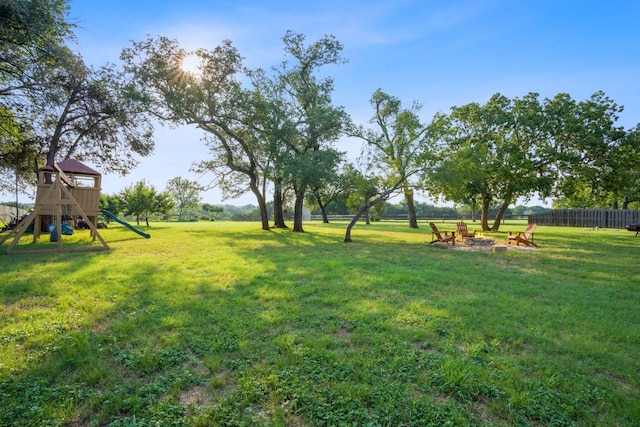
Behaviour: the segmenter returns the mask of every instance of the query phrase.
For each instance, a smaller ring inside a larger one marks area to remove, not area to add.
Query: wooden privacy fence
[[[558,226],[590,227],[609,228],[624,228],[630,224],[634,224],[640,220],[640,210],[591,209],[554,209],[529,215],[529,223],[535,223],[539,225]]]

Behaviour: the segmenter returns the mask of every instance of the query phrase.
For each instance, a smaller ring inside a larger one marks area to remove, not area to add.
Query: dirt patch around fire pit
[[[497,243],[490,245],[470,245],[463,243],[456,243],[456,245],[451,245],[447,248],[449,249],[467,251],[474,251],[497,252],[502,252],[515,250],[520,251],[536,251],[540,249],[536,247],[530,246],[521,246],[511,245],[503,243]]]
[[[497,252],[503,252],[515,250],[518,251],[536,251],[540,249],[539,247],[510,245],[505,243],[495,243],[492,241],[491,243],[487,242],[482,242],[482,244],[478,244],[474,242],[470,244],[458,242],[454,245],[440,242],[433,243],[432,246],[443,249],[447,249],[465,251],[474,251]]]

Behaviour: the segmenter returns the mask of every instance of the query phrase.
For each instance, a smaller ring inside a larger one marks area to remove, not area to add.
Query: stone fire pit
[[[432,246],[437,248],[462,251],[471,251],[496,252],[504,252],[513,250],[522,251],[532,251],[539,250],[539,247],[509,245],[505,242],[497,241],[493,238],[479,237],[470,237],[465,239],[464,243],[457,243],[453,245],[445,242],[433,242]]]
[[[492,246],[495,244],[494,239],[483,238],[479,237],[470,237],[466,239],[465,243],[470,246]]]

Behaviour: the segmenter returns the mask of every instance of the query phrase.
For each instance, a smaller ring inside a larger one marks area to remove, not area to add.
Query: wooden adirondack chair
[[[461,241],[465,241],[469,237],[473,238],[476,234],[475,229],[473,232],[469,232],[468,229],[467,224],[463,221],[456,223],[458,233],[457,236],[457,240]]]
[[[455,232],[452,232],[450,236],[445,230],[445,236],[443,237],[437,228],[437,226],[433,222],[429,222],[430,226],[432,230],[432,244],[437,242],[448,243],[455,245]]]
[[[534,241],[534,231],[538,225],[534,223],[528,225],[527,229],[523,232],[518,232],[515,235],[511,232],[509,232],[508,239],[508,244],[515,242],[516,246],[519,246],[521,243],[527,246],[531,246],[538,247],[538,246]]]

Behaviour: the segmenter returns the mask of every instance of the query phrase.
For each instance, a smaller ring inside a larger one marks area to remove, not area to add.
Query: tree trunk
[[[345,235],[344,242],[348,243],[352,242],[351,235],[351,231],[354,226],[362,215],[367,212],[368,212],[369,208],[380,202],[387,200],[391,194],[398,190],[403,183],[405,179],[402,179],[393,186],[371,202],[366,202],[363,208],[358,211],[347,227]]]
[[[293,232],[304,232],[302,224],[303,220],[304,196],[304,191],[300,192],[296,191],[296,195],[294,213],[294,223]]]
[[[64,109],[58,119],[54,133],[50,139],[46,161],[48,165],[53,165],[59,148],[59,142],[62,135],[64,126],[70,111],[71,111],[74,101],[79,91],[79,87],[75,86],[69,96]]]
[[[482,231],[485,232],[491,231],[488,225],[488,217],[491,199],[489,195],[484,195],[483,197],[482,204],[481,219],[481,223]]]
[[[471,218],[472,216],[472,222],[475,222],[476,220],[476,216],[477,202],[475,198],[475,197],[471,199],[472,205]]]
[[[404,189],[405,201],[407,205],[409,221],[409,228],[419,228],[418,226],[414,202],[414,197],[413,190],[410,189],[407,182],[404,183]]]
[[[366,207],[364,212],[365,216],[365,223],[366,225],[370,225],[370,209],[369,200],[368,197],[365,201],[365,207]]]
[[[629,208],[630,203],[636,202],[640,201],[640,197],[632,196],[626,196],[623,201],[622,205],[622,209],[628,210]]]
[[[346,230],[344,241],[344,242],[348,243],[352,242],[351,235],[351,231],[352,229],[365,211],[369,208],[366,207],[357,212],[355,216],[353,217]]]
[[[280,179],[274,182],[273,208],[274,222],[273,228],[288,228],[286,225],[284,220],[283,207],[282,188]]]
[[[505,200],[501,206],[497,214],[492,227],[491,231],[495,231],[494,232],[499,230],[500,224],[507,209],[510,203],[510,200]]]
[[[258,186],[256,181],[252,178],[250,181],[250,188],[256,197],[261,218],[262,230],[266,231],[270,230],[268,212],[265,199]]]
[[[322,204],[321,197],[316,194],[316,198],[319,208],[320,208],[323,220],[323,223],[328,224],[329,222],[326,210],[326,206]]]

